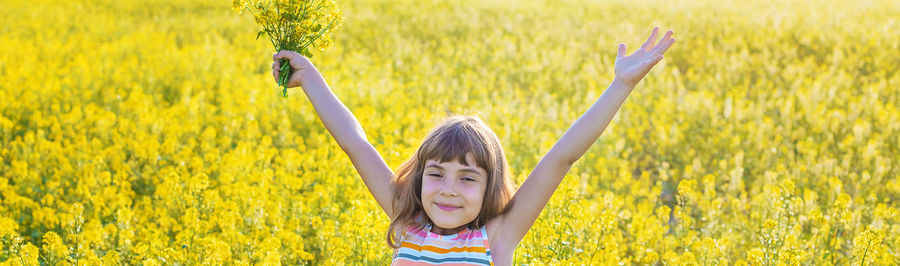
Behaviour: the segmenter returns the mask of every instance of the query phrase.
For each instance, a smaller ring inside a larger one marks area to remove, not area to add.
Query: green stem
[[[865,260],[867,253],[868,250],[872,239],[871,238],[868,242],[867,240],[866,248],[862,257],[860,265],[863,266],[865,266]]]
[[[335,21],[336,20],[331,20],[328,25],[319,31],[316,35],[311,38],[306,42],[300,46],[301,48],[301,50],[311,44],[329,29]]]
[[[836,231],[834,239],[832,243],[832,246],[830,254],[831,258],[830,257],[832,265],[834,265],[834,253],[835,245],[837,241],[837,237],[841,230],[839,227]]]
[[[293,72],[289,62],[287,59],[282,59],[281,62],[280,76],[279,78],[278,85],[283,87],[283,98],[287,98],[287,94],[288,82],[290,77],[292,73]]]

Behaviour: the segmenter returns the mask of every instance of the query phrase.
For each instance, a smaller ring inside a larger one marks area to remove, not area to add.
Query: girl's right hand
[[[293,71],[287,82],[287,87],[290,88],[301,86],[302,77],[306,74],[303,74],[310,71],[315,71],[315,68],[307,58],[296,52],[288,50],[282,50],[273,55],[274,64],[272,64],[273,76],[277,82],[279,78],[281,67],[281,60],[286,59]]]

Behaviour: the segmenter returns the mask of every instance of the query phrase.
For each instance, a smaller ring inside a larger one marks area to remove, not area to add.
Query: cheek
[[[436,182],[430,181],[426,178],[427,179],[423,179],[422,186],[422,190],[421,192],[423,199],[427,197],[430,198],[430,195],[434,194],[438,189]]]
[[[485,189],[483,185],[472,185],[470,186],[465,186],[463,189],[463,194],[465,194],[468,202],[474,205],[478,205],[479,209],[483,201],[484,193]]]

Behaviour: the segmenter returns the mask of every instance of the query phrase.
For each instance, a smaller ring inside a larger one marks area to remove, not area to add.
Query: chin
[[[429,216],[433,224],[441,228],[448,229],[454,229],[463,226],[467,224],[472,221],[464,222],[459,217],[452,214],[443,213],[439,210],[432,210]]]

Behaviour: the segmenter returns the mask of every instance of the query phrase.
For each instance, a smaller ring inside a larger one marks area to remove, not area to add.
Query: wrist
[[[320,82],[324,79],[318,71],[318,70],[313,67],[308,67],[310,68],[305,68],[294,71],[300,71],[300,86],[304,88],[308,88],[315,84],[322,83]]]
[[[611,83],[610,87],[612,88],[616,88],[628,90],[630,91],[631,90],[635,87],[637,82],[629,82],[622,79],[618,77],[614,77],[613,81]]]

